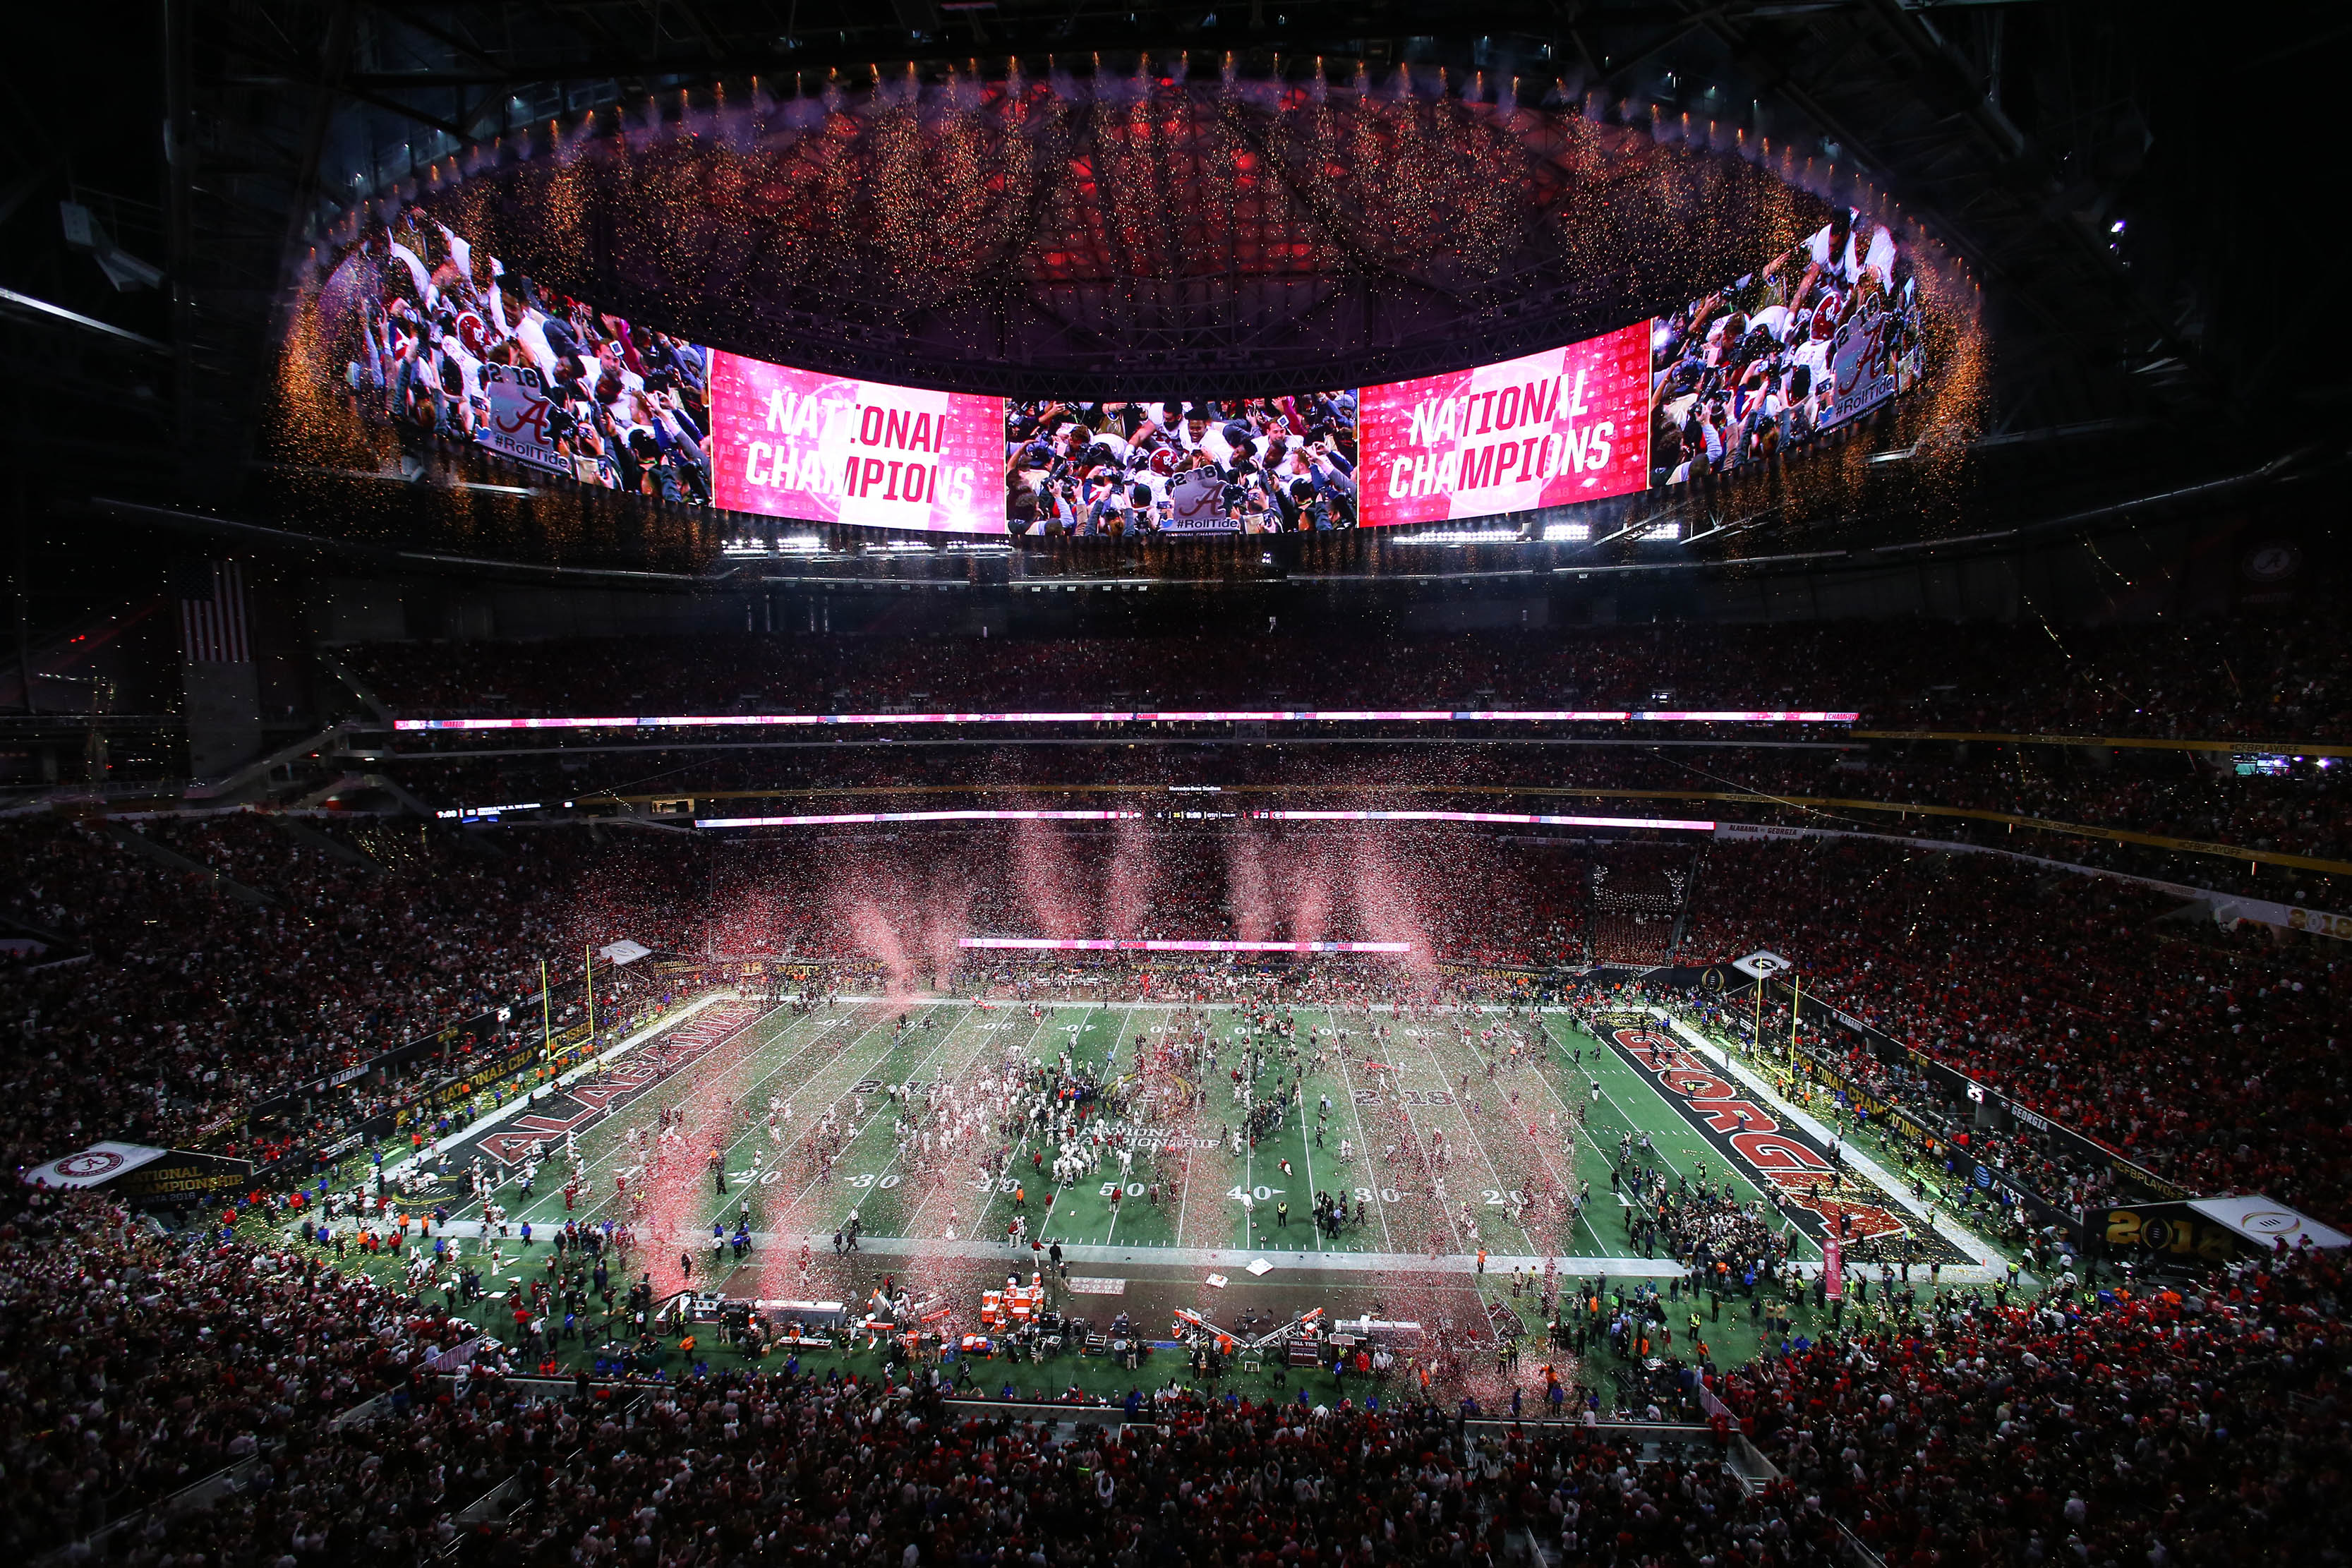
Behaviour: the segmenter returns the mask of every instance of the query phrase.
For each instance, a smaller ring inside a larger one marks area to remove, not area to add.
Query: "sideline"
[[[1417,1273],[1452,1275],[1505,1284],[1514,1265],[1540,1279],[1546,1257],[1488,1253],[1485,1273],[1478,1273],[1475,1254],[1318,1253],[1271,1248],[1220,1248],[1077,1243],[1066,1240],[1061,1243],[1066,1263],[1162,1265],[1236,1269],[1262,1258],[1274,1268],[1262,1281],[1279,1284],[1278,1273],[1328,1275]],[[1003,1265],[1014,1273],[1043,1269],[1045,1254],[978,1238],[943,1239],[863,1235],[856,1256],[980,1261]],[[1549,1259],[1560,1278],[1598,1276],[1657,1279],[1688,1277],[1685,1267],[1666,1259],[1553,1255]],[[831,1233],[754,1231],[751,1256],[803,1243],[819,1253],[830,1246]],[[455,1220],[433,1227],[432,1236],[480,1240],[483,1221]]]
[[[645,1041],[677,1027],[728,997],[725,987],[719,987],[642,1026],[609,1049],[583,1062],[540,1088],[543,1089],[561,1089],[600,1072]],[[531,1106],[539,1090],[534,1089],[494,1109],[466,1127],[420,1147],[409,1156],[383,1167],[387,1181],[404,1174],[421,1163],[425,1155],[445,1153]],[[761,1021],[756,1016],[745,1025]]]
[[[1907,1189],[1873,1159],[1810,1113],[1789,1102],[1766,1079],[1677,1017],[1654,1005],[1647,1010],[1703,1057],[1720,1064],[1763,1100],[1769,1107],[1811,1136],[1824,1149],[1837,1143],[1843,1158],[1870,1177],[1916,1220],[1927,1223],[1927,1210]],[[1943,1215],[1932,1228],[1974,1259],[1973,1264],[1947,1268],[1946,1277],[1962,1283],[1990,1283],[2007,1279],[2006,1266],[1992,1247]],[[1819,1274],[1820,1263],[1800,1266],[1800,1269]]]

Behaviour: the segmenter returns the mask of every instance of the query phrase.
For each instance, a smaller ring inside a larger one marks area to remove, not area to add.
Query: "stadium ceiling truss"
[[[1801,234],[1824,209],[1739,157],[1698,153],[1570,111],[1420,93],[1401,72],[1391,86],[1181,78],[1143,68],[1116,79],[886,80],[870,89],[771,98],[748,85],[647,97],[568,131],[524,129],[428,166],[415,185],[368,209],[378,216],[415,205],[535,278],[644,322],[787,363],[972,392],[1117,395],[1139,384],[1204,393],[1383,380],[1546,348],[1676,304],[1756,264],[1760,236]],[[347,243],[364,231],[347,218],[328,237]]]
[[[1564,145],[1588,100],[1642,122],[1694,120],[1861,172],[2016,300],[2019,310],[2087,363],[2124,366],[2137,390],[2195,396],[2199,369],[2176,324],[2140,301],[2101,241],[2095,167],[2073,143],[2115,140],[2101,86],[2079,93],[2081,126],[2042,116],[2040,142],[2021,132],[2001,110],[2004,6],[1908,7],[1898,0],[1777,4],[1504,4],[1456,10],[1393,0],[1207,0],[1184,7],[1064,0],[893,0],[886,7],[819,0],[537,0],[462,5],[252,3],[215,9],[183,3],[205,65],[191,81],[189,175],[231,142],[279,153],[283,177],[205,178],[194,205],[278,205],[285,238],[328,234],[345,213],[469,149],[616,108],[642,125],[645,108],[755,78],[780,101],[833,88],[853,109],[847,150],[884,174],[909,151],[900,117],[872,110],[913,73],[929,116],[960,72],[972,123],[1003,108],[1016,63],[1037,101],[1078,80],[1076,111],[1024,130],[1043,153],[1025,188],[955,188],[954,139],[916,138],[917,170],[986,220],[962,235],[905,235],[894,260],[943,292],[929,302],[877,285],[870,266],[889,225],[758,298],[715,287],[680,329],[757,353],[787,339],[833,367],[905,374],[915,363],[1035,364],[1041,372],[1300,374],[1331,363],[1335,344],[1360,349],[1366,378],[1456,365],[1628,320],[1682,288],[1680,253],[1607,254],[1606,231],[1577,238],[1546,218],[1591,213],[1601,198]],[[625,286],[612,306],[645,314],[669,247],[553,259]],[[1360,106],[1375,101],[1390,163],[1360,159]],[[1397,191],[1388,211],[1364,201],[1360,171]],[[1576,110],[1563,120],[1502,108],[1547,102]],[[1246,86],[1244,113],[1217,91],[1230,79]],[[1329,112],[1321,148],[1307,98]]]

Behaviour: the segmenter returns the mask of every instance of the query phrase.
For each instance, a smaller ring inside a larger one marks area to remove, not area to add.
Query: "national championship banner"
[[[101,1185],[164,1157],[168,1152],[161,1148],[109,1141],[36,1166],[23,1173],[21,1180],[27,1185],[58,1190],[78,1190]]]
[[[254,1163],[241,1159],[107,1141],[25,1172],[21,1179],[26,1184],[55,1190],[103,1189],[106,1194],[136,1207],[164,1206],[200,1201],[219,1193],[242,1191],[251,1181]]]
[[[1599,499],[1644,489],[1648,483],[1650,323],[1645,321],[1603,336],[1501,363],[1363,390],[1361,401],[1363,526],[1384,526],[1496,514]]]
[[[939,531],[1003,534],[1005,531],[995,450],[1003,413],[1001,400],[830,376],[713,350],[710,355],[710,432],[714,502],[721,508],[817,521]]]

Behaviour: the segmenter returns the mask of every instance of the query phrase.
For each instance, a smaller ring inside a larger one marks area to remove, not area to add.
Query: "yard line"
[[[1302,1082],[1298,1101],[1302,1160],[1307,1181],[1307,1192],[1310,1197],[1308,1221],[1313,1230],[1317,1252],[1323,1252],[1323,1234],[1312,1201],[1316,1189],[1311,1153],[1311,1137],[1307,1122],[1306,1105]]]
[[[980,1207],[975,1213],[971,1236],[974,1240],[994,1240],[992,1234],[983,1237],[983,1224],[997,1197],[1003,1195],[1001,1184],[1003,1178],[1012,1174],[1020,1153],[1029,1143],[1026,1117],[1023,1121],[1024,1130],[1012,1145],[1004,1170],[991,1175]],[[1024,1058],[1045,1032],[1052,1019],[1069,1009],[1066,1005],[1061,1006],[1044,1005],[1030,1035],[1020,1048]],[[1083,1005],[1089,1011],[1097,1005],[1089,1003]]]
[[[1673,1162],[1661,1142],[1667,1127],[1675,1128],[1681,1135],[1696,1136],[1684,1117],[1637,1072],[1634,1079],[1664,1106],[1665,1126],[1639,1123],[1603,1083],[1602,1097],[1624,1118],[1629,1131],[1654,1132],[1650,1148],[1679,1179],[1685,1173]],[[1768,1194],[1727,1158],[1723,1160],[1727,1180],[1736,1180],[1755,1200],[1767,1200]],[[1611,1068],[1621,1073],[1633,1073],[1606,1042],[1595,1039],[1596,1049]],[[1820,1244],[1800,1227],[1797,1234],[1819,1254]],[[1773,1199],[1775,1209],[1785,1207]]]
[[[1572,1170],[1563,1173],[1559,1167],[1555,1164],[1540,1136],[1533,1138],[1538,1158],[1556,1183],[1564,1181],[1569,1183],[1570,1192],[1575,1179]],[[1541,1064],[1535,1064],[1536,1076],[1546,1082],[1547,1089],[1551,1088]],[[1484,1154],[1484,1143],[1475,1126],[1471,1124],[1471,1134],[1474,1142],[1479,1142]],[[1514,1139],[1518,1135],[1514,1114],[1509,1123]],[[1518,1226],[1531,1242],[1535,1239],[1522,1222]],[[1497,1100],[1498,1107],[1508,1107],[1507,1098]],[[1490,1169],[1494,1168],[1492,1158],[1488,1157]],[[1469,1125],[1465,1108],[1465,1125]],[[1555,1089],[1552,1092],[1556,1100],[1558,1096]],[[1594,1231],[1595,1239],[1600,1240],[1597,1231]],[[1474,1048],[1474,1059],[1476,1053]]]
[[[1136,1009],[1131,1004],[1122,1015],[1118,1024],[1113,1032],[1110,1052],[1106,1056],[1105,1071],[1108,1073],[1119,1042],[1125,1037],[1125,1031],[1131,1021]],[[1124,1192],[1125,1180],[1121,1177],[1121,1201],[1112,1206],[1109,1227],[1106,1231],[1103,1245],[1110,1245],[1116,1230],[1118,1220],[1127,1200]],[[1075,1178],[1070,1184],[1072,1192],[1076,1191],[1076,1184]],[[1074,1067],[1076,1062],[1075,1048],[1073,1054]]]
[[[1454,1108],[1459,1113],[1462,1125],[1497,1184],[1496,1192],[1504,1191],[1504,1180],[1471,1121],[1467,1106],[1457,1100]],[[1423,1032],[1421,1042],[1422,1050],[1444,1085],[1447,1077],[1445,1067],[1438,1059],[1433,1049],[1428,1043],[1428,1034]],[[1525,1228],[1506,1217],[1504,1224],[1520,1230],[1523,1242],[1532,1247],[1533,1238]]]
[[[951,1173],[952,1166],[950,1162],[950,1173],[941,1173],[940,1178],[928,1184],[917,1206],[902,1222],[903,1234],[912,1237],[916,1235],[922,1217],[940,1193],[949,1189],[960,1178]],[[998,1032],[992,1026],[974,1031],[983,1037],[982,1044],[964,1063],[961,1072],[968,1076],[979,1062],[989,1044],[1002,1045],[1003,1041],[991,1041],[984,1037]],[[1043,1023],[1034,1023],[1028,1037],[1016,1048],[1024,1054],[1034,1044]],[[1003,1068],[1003,1059],[1000,1055],[995,1070],[1001,1078]],[[974,1016],[979,1016],[981,1010],[974,1008]],[[1009,1048],[1004,1055],[1013,1054]]]
[[[1419,1133],[1417,1121],[1412,1117],[1411,1103],[1405,1098],[1406,1091],[1399,1086],[1394,1091],[1396,1108],[1402,1115],[1409,1136],[1408,1142],[1424,1180],[1431,1189],[1430,1202],[1437,1206],[1439,1222],[1433,1229],[1433,1235],[1442,1237],[1451,1225],[1444,1214],[1443,1198],[1440,1194],[1439,1181]],[[1387,1064],[1391,1082],[1402,1079],[1402,1072],[1395,1063]],[[1404,1020],[1399,1017],[1398,1027],[1406,1027]],[[1442,1255],[1433,1251],[1433,1258]]]
[[[890,1016],[886,1007],[882,1016],[863,1029],[857,1031],[833,1061],[815,1077],[821,1078],[860,1052],[867,1037],[883,1025]],[[822,1043],[824,1036],[830,1032],[833,1026],[829,1023],[814,1037],[743,1091],[747,1097],[773,1081],[793,1061]],[[683,1105],[692,1103],[713,1092],[719,1085],[716,1078],[706,1078],[698,1081],[679,1103]],[[590,1213],[597,1212],[617,1201],[621,1194],[617,1193],[599,1202]],[[730,1150],[735,1142],[740,1142],[740,1134],[726,1147]],[[642,1171],[645,1166],[632,1167],[632,1173]],[[725,1150],[722,1150],[722,1168],[725,1168]],[[862,1065],[858,1070],[862,1078],[864,1068]],[[877,1055],[874,1062],[878,1063],[881,1058]],[[849,1016],[854,1019],[858,1015],[854,1013]],[[814,1077],[809,1082],[813,1083],[817,1080]],[[859,1080],[853,1079],[852,1083]]]
[[[1381,1220],[1386,1249],[1394,1253],[1395,1246],[1386,1216],[1386,1203],[1379,1199],[1380,1183],[1377,1169],[1373,1166],[1370,1137],[1362,1122],[1360,1110],[1356,1103],[1352,1076],[1348,1068],[1345,1050],[1341,1048],[1338,1054],[1343,1086],[1346,1089],[1351,1117],[1355,1121],[1358,1133],[1364,1141],[1364,1160],[1372,1183],[1370,1187]],[[1370,1010],[1366,1008],[1366,1040],[1370,1040]]]
[[[677,1069],[690,1076],[685,1094],[677,1103],[681,1106],[695,1104],[709,1092],[715,1080],[696,1075],[693,1070],[702,1065],[699,1058]],[[583,1224],[593,1223],[598,1215],[615,1206],[622,1194],[617,1192],[598,1198],[592,1180],[589,1205],[574,1215]],[[739,1064],[783,1036],[789,1036],[795,1025],[789,1022],[783,1030],[772,1031],[755,1044],[748,1044],[727,1058],[727,1066]],[[592,1172],[623,1156],[627,1144],[616,1134],[609,1134],[610,1142],[604,1152],[586,1163],[585,1169]],[[829,1019],[783,1063],[760,1081],[762,1086],[791,1062],[822,1042],[834,1025]],[[738,1032],[748,1039],[752,1030],[771,1021],[782,1008],[778,1005]],[[536,1200],[530,1214],[536,1214],[542,1204],[549,1206],[544,1217],[551,1224],[557,1219],[551,1207],[558,1193],[551,1192],[544,1199]],[[599,1131],[611,1128],[616,1117],[609,1114],[595,1124]],[[630,1104],[633,1110],[651,1095],[642,1094]],[[478,1247],[488,1242],[486,1223],[483,1236],[478,1239]],[[628,1168],[632,1175],[644,1169],[642,1164]],[[857,1036],[860,1040],[869,1028]]]
[[[1194,1069],[1200,1079],[1195,1086],[1198,1100],[1181,1136],[1186,1140],[1181,1151],[1183,1163],[1183,1182],[1180,1200],[1180,1210],[1174,1236],[1174,1246],[1185,1246],[1185,1226],[1189,1209],[1189,1194],[1195,1157],[1202,1152],[1192,1145],[1202,1134],[1195,1129],[1206,1114],[1206,1084],[1209,1066],[1196,1061]],[[1213,1016],[1212,1009],[1202,1007],[1202,1036],[1204,1041],[1214,1038],[1208,1019]]]
[[[821,1163],[819,1168],[794,1195],[791,1202],[796,1206],[805,1203],[817,1185],[829,1173]],[[878,1108],[873,1116],[869,1116],[865,1125],[853,1131],[848,1141],[843,1144],[841,1153],[845,1155],[871,1127],[880,1113]],[[918,1069],[929,1063],[948,1042],[944,1036],[924,1058]],[[896,1045],[887,1045],[882,1054],[872,1065],[878,1069],[882,1064],[896,1049]],[[827,1110],[852,1092],[860,1079],[852,1080],[852,1087],[836,1095],[828,1104]],[[837,1155],[835,1163],[840,1163]],[[951,1026],[949,1034],[953,1034]]]
[[[1583,1131],[1589,1131],[1585,1124],[1577,1121],[1577,1108],[1563,1100],[1550,1074],[1539,1071],[1538,1076],[1560,1110],[1568,1118],[1570,1125]],[[1603,1255],[1613,1255],[1612,1247],[1591,1223],[1589,1213],[1579,1210],[1580,1218]],[[1564,1043],[1554,1035],[1549,1024],[1538,1015],[1538,1028],[1549,1047],[1554,1047]],[[1597,1147],[1580,1131],[1578,1147],[1589,1151]],[[1578,1182],[1571,1163],[1569,1179]]]
[[[866,1038],[894,1017],[905,1015],[891,1013],[887,1006],[882,1009],[883,1016],[856,1034],[835,1058],[809,1079],[803,1089],[815,1084],[863,1050]],[[824,1109],[829,1110],[852,1090],[856,1083],[861,1080],[868,1068],[877,1067],[890,1052],[887,1040],[882,1050],[870,1062],[861,1063],[856,1069],[857,1076],[851,1079],[849,1088],[834,1096]],[[804,1047],[785,1063],[780,1064],[763,1076],[744,1091],[746,1096],[756,1094],[759,1089],[765,1087],[782,1072],[790,1061],[805,1053],[809,1047]],[[814,1148],[813,1139],[814,1127],[822,1119],[822,1113],[810,1121],[811,1137],[794,1140],[790,1147],[798,1148],[803,1146]],[[789,1198],[788,1202],[797,1204],[804,1199],[820,1176],[812,1176],[809,1182]],[[744,1132],[737,1135],[722,1152],[722,1164],[725,1153],[748,1136],[753,1136],[748,1127]],[[697,1089],[697,1095],[717,1086],[713,1082]]]
[[[772,1031],[755,1042],[749,1038],[753,1031],[771,1021],[781,1008],[776,1008],[748,1023],[720,1042],[723,1048],[740,1038],[742,1042],[728,1060],[737,1063],[791,1034],[795,1025],[788,1022],[783,1029]],[[621,1118],[616,1108],[593,1124],[590,1132],[605,1134],[605,1148],[583,1163],[583,1173],[590,1176],[623,1156],[627,1145],[618,1132],[610,1131]],[[678,1104],[693,1104],[708,1090],[709,1081],[694,1070],[703,1065],[698,1058],[674,1070],[688,1077],[687,1090]],[[560,1194],[560,1189],[534,1199],[530,1206],[515,1219],[552,1219],[551,1204]],[[600,1197],[573,1215],[584,1223],[605,1209],[613,1200]],[[776,1070],[818,1045],[830,1026],[830,1021],[788,1058]],[[667,1079],[649,1084],[626,1108],[632,1111],[640,1107]],[[595,1183],[590,1181],[589,1195],[594,1199]],[[478,1201],[468,1201],[467,1208],[478,1206]]]
[[[947,1046],[954,1032],[963,1020],[960,1018],[956,1025],[950,1025],[946,1032],[940,1035],[936,1044],[912,1071],[902,1076],[898,1081],[905,1082],[915,1081],[917,1078]],[[845,1144],[842,1152],[845,1155],[870,1131],[876,1121],[880,1118],[881,1112],[878,1108],[874,1116],[869,1118],[865,1127],[853,1135],[849,1143]],[[898,1153],[896,1149],[881,1171],[875,1173],[877,1178],[888,1173],[891,1167],[897,1163]],[[826,1173],[820,1171],[803,1190],[800,1197],[803,1199]],[[891,1047],[884,1052],[886,1058],[897,1047]],[[751,1137],[755,1135],[748,1129],[743,1137]],[[875,1065],[878,1068],[882,1064],[878,1059]],[[866,1188],[859,1191],[870,1192],[875,1189]],[[884,1091],[887,1100],[887,1083]],[[853,1203],[852,1207],[861,1206]],[[798,1203],[800,1198],[793,1200]]]

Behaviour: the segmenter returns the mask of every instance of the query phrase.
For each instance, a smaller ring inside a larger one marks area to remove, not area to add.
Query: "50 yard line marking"
[[[1185,1140],[1181,1152],[1183,1173],[1179,1213],[1174,1234],[1174,1246],[1185,1246],[1185,1227],[1189,1208],[1189,1194],[1194,1160],[1202,1152],[1192,1145],[1202,1134],[1196,1130],[1207,1112],[1206,1082],[1213,1066],[1213,1058],[1197,1052],[1194,1071],[1199,1081],[1197,1108],[1192,1108],[1181,1134]],[[1201,1026],[1204,1053],[1207,1042],[1213,1038],[1209,1019],[1213,1014],[1204,1007]]]
[[[1105,1071],[1108,1073],[1119,1042],[1125,1037],[1125,1032],[1137,1008],[1131,1004],[1122,1015],[1119,1023],[1113,1032],[1110,1056],[1106,1058]],[[1121,1193],[1120,1202],[1111,1205],[1110,1221],[1102,1244],[1107,1247],[1112,1244],[1119,1216],[1128,1201],[1125,1194],[1126,1177],[1123,1173],[1119,1178]],[[1077,1063],[1074,1036],[1073,1066]],[[1075,1178],[1070,1184],[1072,1192],[1076,1191],[1076,1184]]]
[[[992,1176],[973,1219],[972,1240],[995,1240],[992,1233],[983,1237],[983,1227],[997,1197],[1005,1195],[1001,1190],[1001,1182],[1011,1175],[1017,1184],[1024,1184],[1013,1174],[1020,1152],[1028,1146],[1027,1118],[1023,1117],[1023,1130],[1013,1142],[1007,1154],[1004,1169]],[[1068,1005],[1044,1005],[1029,1037],[1021,1047],[1021,1055],[1025,1058],[1057,1015],[1070,1010]],[[1026,1084],[1025,1073],[1029,1064],[1024,1058],[1024,1072],[1017,1081]],[[1099,1004],[1082,1004],[1085,1012],[1092,1012]]]
[[[1310,1202],[1308,1223],[1313,1229],[1317,1252],[1324,1251],[1323,1237],[1318,1216],[1312,1202],[1316,1188],[1311,1151],[1311,1135],[1307,1125],[1303,1080],[1297,1089],[1297,1101],[1303,1164],[1308,1184]]]

